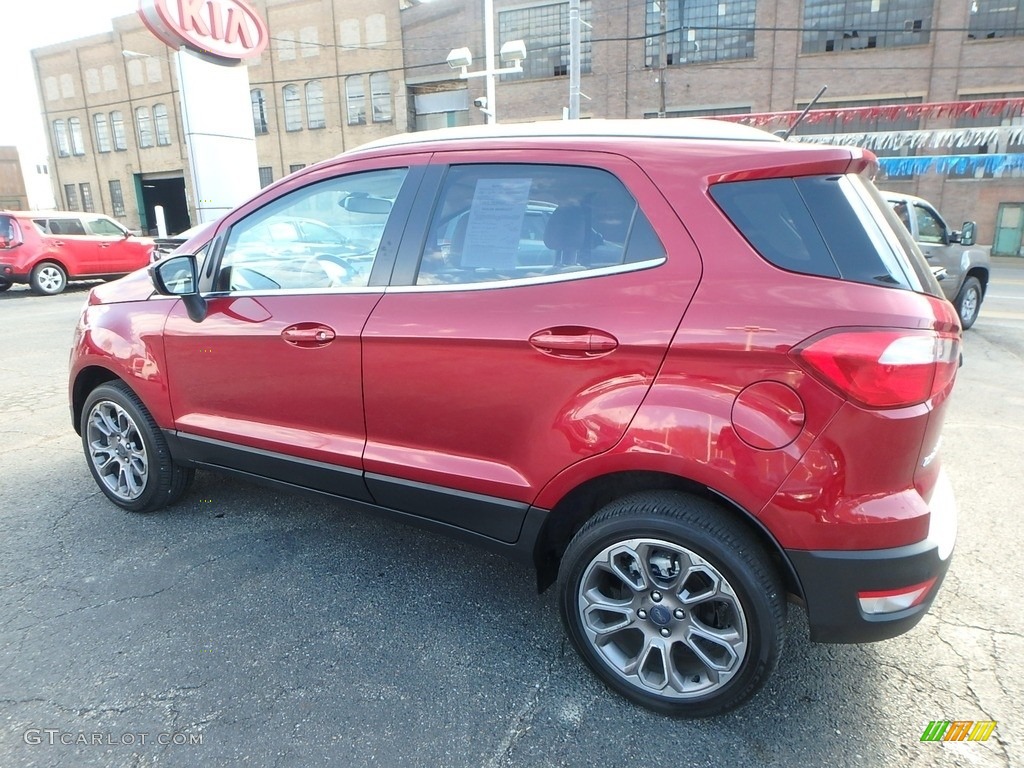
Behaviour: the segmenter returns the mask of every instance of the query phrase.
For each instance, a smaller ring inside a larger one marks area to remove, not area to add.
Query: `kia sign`
[[[237,61],[257,56],[267,47],[269,36],[265,22],[245,0],[140,0],[139,14],[148,29],[163,42],[175,49],[184,46],[193,51],[222,60]]]

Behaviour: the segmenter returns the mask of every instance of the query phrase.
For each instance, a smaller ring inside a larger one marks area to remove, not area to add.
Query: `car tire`
[[[980,281],[975,277],[968,277],[958,293],[954,304],[961,321],[962,329],[966,330],[973,326],[978,316],[983,297],[983,291]]]
[[[660,491],[630,495],[608,505],[578,531],[562,558],[558,582],[561,618],[578,653],[609,687],[644,707],[677,717],[707,717],[733,709],[752,697],[775,671],[784,641],[785,591],[767,553],[750,531],[728,516],[728,511],[704,499],[676,492]]]
[[[100,385],[89,394],[82,409],[80,429],[88,466],[99,487],[111,501],[124,509],[134,512],[151,512],[176,503],[186,491],[194,476],[194,470],[174,464],[164,435],[137,395],[123,382],[118,381]]]
[[[12,284],[11,282],[4,280],[0,280],[0,293],[4,292],[11,288]]]
[[[30,285],[33,292],[42,295],[55,295],[61,293],[67,286],[67,274],[63,267],[55,262],[45,261],[37,265],[32,271],[30,277]]]

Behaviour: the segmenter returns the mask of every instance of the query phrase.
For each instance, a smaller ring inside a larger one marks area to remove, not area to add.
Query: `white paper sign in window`
[[[514,178],[510,179],[479,179],[476,184],[462,251],[462,265],[473,268],[506,269],[516,267],[523,220],[527,208],[531,186],[531,178]]]

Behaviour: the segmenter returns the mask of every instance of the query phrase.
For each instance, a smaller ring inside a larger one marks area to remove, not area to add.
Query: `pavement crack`
[[[511,756],[518,742],[532,728],[532,722],[537,713],[542,695],[549,686],[555,665],[564,652],[564,644],[561,652],[549,659],[540,681],[536,683],[523,704],[515,714],[508,729],[490,758],[484,765],[488,768],[496,768],[501,765],[511,764]]]

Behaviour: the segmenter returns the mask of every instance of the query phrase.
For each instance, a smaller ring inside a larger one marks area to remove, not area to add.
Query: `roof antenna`
[[[784,142],[791,136],[794,131],[805,118],[808,113],[826,91],[828,86],[824,84],[817,94],[808,104],[789,128],[783,132],[776,131],[776,135],[779,135]]]

